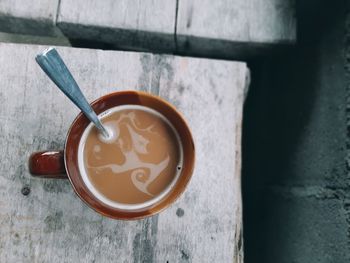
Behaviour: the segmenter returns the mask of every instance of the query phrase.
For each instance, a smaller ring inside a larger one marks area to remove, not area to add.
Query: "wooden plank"
[[[0,44],[0,121],[0,156],[2,167],[0,174],[0,262],[173,262],[243,262],[240,177],[241,148],[240,144],[243,98],[248,70],[245,63],[155,55],[139,53],[80,49],[61,47],[59,51],[74,75],[88,99],[92,100],[111,91],[126,89],[140,89],[160,95],[175,104],[188,120],[194,135],[197,152],[195,173],[184,195],[169,208],[158,215],[144,220],[126,222],[104,218],[86,206],[74,193],[68,180],[40,179],[31,177],[28,172],[27,160],[30,153],[38,150],[63,148],[65,136],[68,128],[78,111],[75,107],[47,78],[34,61],[35,55],[46,47],[30,45]]]
[[[13,43],[31,44],[44,45],[50,45],[67,46],[71,46],[71,44],[68,39],[63,36],[40,36],[36,35],[20,34],[16,34],[10,33],[0,32],[0,42]]]
[[[160,87],[160,96],[170,101],[187,117],[194,136],[196,148],[196,166],[194,176],[188,190],[176,205],[172,206],[167,213],[159,217],[157,238],[164,242],[158,242],[157,252],[161,259],[170,258],[169,262],[178,262],[180,253],[182,259],[195,262],[243,262],[243,251],[241,245],[241,206],[240,173],[241,151],[240,147],[241,135],[242,108],[247,72],[247,68],[238,63],[197,59],[182,59],[177,58],[169,64],[168,68],[174,68],[173,80]],[[174,220],[174,213],[178,216],[179,220]]]
[[[12,33],[30,34],[37,35],[59,35],[59,31],[56,29],[55,24],[58,4],[59,0],[37,0],[33,1],[13,0],[2,0],[0,3],[0,31]]]
[[[0,31],[36,35],[52,35],[61,36],[62,32],[74,42],[83,40],[87,41],[111,44],[111,48],[131,50],[143,50],[211,57],[230,58],[247,58],[287,43],[294,43],[296,36],[296,29],[294,1],[276,0],[220,0],[216,1],[204,0],[187,1],[183,0],[156,0],[152,1],[126,0],[117,1],[111,0],[73,0],[36,0],[29,3],[21,0],[5,0],[0,2]]]
[[[296,37],[295,1],[275,0],[220,0],[216,1],[206,0],[195,0],[189,1],[183,0],[179,0],[176,37],[178,52],[186,54],[194,54],[204,56],[211,56],[229,58],[236,57],[243,58],[251,56],[281,44],[295,43]]]
[[[296,36],[296,29],[294,1],[276,0],[221,0],[217,1],[203,0],[186,1],[182,0],[131,1],[125,0],[121,1],[107,0],[98,1],[90,0],[62,0],[59,9],[57,25],[68,38],[88,40],[96,42],[103,42],[111,44],[123,49],[159,51],[209,57],[236,58],[247,58],[286,43],[294,43]],[[178,2],[178,9],[175,3]]]
[[[124,0],[117,1],[111,0],[103,0],[99,1],[89,0],[77,0],[73,1],[67,0],[61,0],[57,22],[57,25],[67,37],[74,39],[81,39],[104,42],[114,44],[117,48],[144,50],[158,50],[171,52],[175,51],[174,35],[176,6],[176,0],[156,0],[152,1]]]

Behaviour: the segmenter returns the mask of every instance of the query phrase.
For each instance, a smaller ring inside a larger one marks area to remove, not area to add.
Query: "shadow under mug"
[[[160,98],[144,92],[134,91],[113,92],[98,99],[91,104],[95,112],[99,114],[111,108],[122,105],[141,105],[155,110],[167,118],[176,130],[180,138],[183,150],[183,163],[181,172],[179,177],[169,192],[161,199],[156,203],[151,206],[136,210],[119,209],[108,205],[97,198],[88,188],[84,182],[79,170],[78,161],[78,150],[80,139],[90,122],[81,112],[76,118],[71,125],[67,135],[64,150],[60,151],[51,151],[37,152],[32,154],[29,159],[29,170],[33,176],[48,178],[65,178],[69,179],[75,192],[86,204],[99,213],[110,218],[127,220],[144,218],[158,213],[173,203],[184,191],[193,173],[195,158],[195,151],[193,139],[189,128],[181,114],[171,104]]]

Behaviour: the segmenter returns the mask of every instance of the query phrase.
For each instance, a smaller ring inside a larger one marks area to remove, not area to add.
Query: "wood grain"
[[[93,0],[61,0],[58,16],[57,25],[68,38],[108,43],[122,49],[146,50],[166,52],[207,57],[234,58],[245,58],[264,53],[283,44],[290,44],[296,42],[296,25],[294,0],[289,1],[281,0],[219,0],[215,1],[207,0],[162,0],[150,1],[124,0],[120,1],[108,0],[97,1]]]
[[[59,0],[35,0],[31,1],[19,0],[0,0],[0,31],[15,33],[39,35],[48,36],[59,35],[59,31],[57,30],[55,26],[57,11]]]
[[[128,0],[102,0],[98,1],[92,0],[61,0],[57,21],[57,25],[67,37],[74,39],[81,39],[104,42],[116,45],[119,48],[147,50],[159,50],[171,52],[175,51],[174,35],[176,8],[176,0],[156,0],[150,1]]]
[[[293,44],[296,40],[296,30],[295,1],[275,0],[219,0],[215,1],[207,0],[179,0],[176,37],[178,51],[187,54],[195,54],[208,57],[212,56],[228,58],[233,57],[243,58],[265,52],[272,47],[277,47],[284,44]]]
[[[74,44],[95,46],[107,43],[109,49],[152,51],[209,57],[243,59],[264,53],[284,45],[294,43],[296,38],[295,0],[288,1],[282,0],[219,0],[215,1],[205,0],[154,0],[150,1],[130,0],[59,0],[35,0],[31,1],[17,0],[1,0],[0,5],[0,31],[25,34],[38,35],[60,36],[57,40],[58,46],[62,40],[62,31]]]
[[[66,133],[78,110],[48,79],[35,63],[34,57],[45,46],[0,44],[0,146],[0,156],[2,167],[0,174],[0,262],[198,262],[243,262],[240,175],[241,152],[240,144],[242,113],[247,71],[246,63],[230,62],[215,60],[186,58],[138,53],[66,48],[57,48],[90,101],[113,90],[138,89],[158,94],[173,103],[186,117],[193,132],[197,151],[195,173],[187,189],[180,199],[169,208],[158,215],[144,220],[127,222],[108,219],[91,210],[76,196],[67,180],[41,179],[31,177],[28,172],[27,159],[33,151],[49,149],[62,149]]]

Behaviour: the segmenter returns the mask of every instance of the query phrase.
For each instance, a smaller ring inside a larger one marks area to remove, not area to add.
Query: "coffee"
[[[182,150],[178,135],[173,127],[167,119],[159,113],[151,109],[141,106],[126,105],[114,108],[106,112],[101,119],[104,125],[113,132],[113,139],[109,141],[104,141],[100,136],[96,128],[91,126],[87,129],[82,137],[82,148],[83,164],[87,177],[93,188],[105,198],[111,201],[123,204],[140,204],[151,200],[165,193],[172,183],[174,183],[181,170],[182,156]]]

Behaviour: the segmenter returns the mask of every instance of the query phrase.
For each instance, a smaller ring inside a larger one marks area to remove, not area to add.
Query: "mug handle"
[[[32,154],[29,158],[29,170],[32,175],[36,177],[49,178],[68,178],[66,173],[64,161],[64,151],[42,151],[40,152],[36,152]]]

